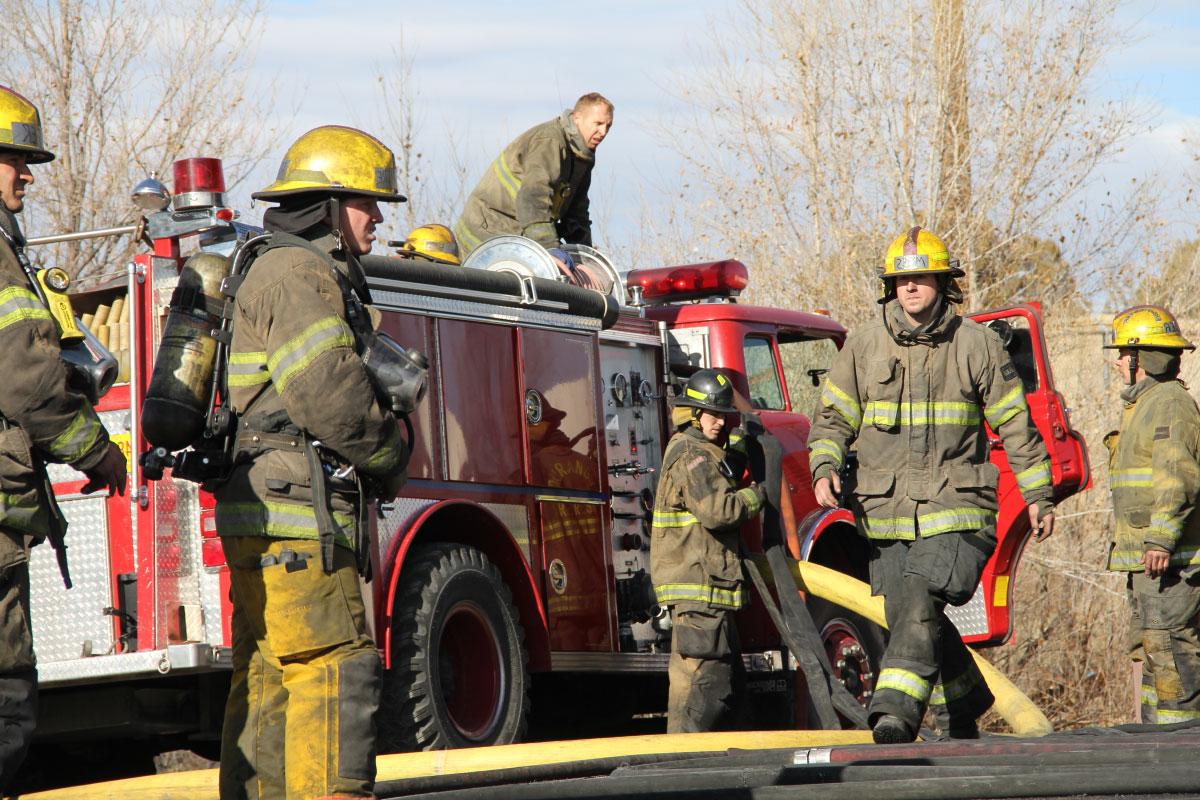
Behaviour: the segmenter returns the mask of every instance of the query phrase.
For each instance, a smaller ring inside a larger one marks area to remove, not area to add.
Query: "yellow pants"
[[[230,536],[222,539],[231,573],[233,677],[225,714],[220,769],[221,800],[308,800],[324,796],[371,797],[375,775],[375,715],[379,701],[381,666],[376,648],[366,632],[365,615],[353,556],[343,548],[336,548],[334,574],[323,573],[317,541]]]

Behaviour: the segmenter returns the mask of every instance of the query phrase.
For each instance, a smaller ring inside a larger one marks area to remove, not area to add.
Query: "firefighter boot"
[[[900,744],[914,742],[916,733],[900,718],[891,714],[882,714],[874,724],[872,730],[874,742],[878,744]]]
[[[36,673],[31,670],[20,673],[11,673],[0,675],[0,791],[6,790],[23,761],[31,741],[35,723],[37,704],[37,690]]]

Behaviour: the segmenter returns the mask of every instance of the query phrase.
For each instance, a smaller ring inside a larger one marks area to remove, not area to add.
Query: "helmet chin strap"
[[[330,226],[333,232],[335,240],[335,250],[345,251],[345,243],[341,227],[340,208],[340,203],[337,194],[331,194],[329,200]]]
[[[1132,386],[1136,384],[1136,376],[1139,366],[1139,351],[1134,349],[1129,359],[1128,366],[1128,385]]]

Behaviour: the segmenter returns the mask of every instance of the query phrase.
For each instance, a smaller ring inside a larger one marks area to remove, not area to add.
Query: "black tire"
[[[513,743],[523,738],[528,722],[530,703],[527,658],[519,616],[499,570],[478,549],[460,544],[438,543],[425,545],[411,554],[401,574],[392,627],[393,666],[385,673],[379,718],[380,750],[384,753]]]

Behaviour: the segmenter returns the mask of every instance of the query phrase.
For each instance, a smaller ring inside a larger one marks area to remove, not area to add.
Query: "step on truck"
[[[616,270],[600,252],[576,247],[576,258],[610,279],[608,295],[556,281],[523,240],[497,243],[484,263],[432,267],[379,255],[362,258],[385,332],[429,358],[428,393],[414,414],[409,481],[400,496],[379,505],[371,538],[372,580],[362,585],[386,673],[379,724],[384,751],[509,743],[533,736],[569,737],[576,728],[554,729],[553,720],[654,724],[665,705],[671,617],[654,599],[649,562],[651,512],[657,472],[668,436],[671,392],[695,370],[709,366],[726,371],[785,450],[783,472],[799,524],[787,542],[791,555],[865,579],[869,554],[847,511],[817,508],[811,488],[806,438],[823,377],[847,333],[829,314],[741,303],[751,271],[736,259],[634,270]],[[65,589],[51,548],[35,548],[31,562],[33,627],[42,691],[39,743],[117,742],[156,749],[189,748],[215,759],[230,666],[228,576],[210,494],[170,474],[152,481],[136,457],[148,447],[138,421],[171,296],[186,258],[199,251],[229,254],[256,231],[225,205],[219,161],[197,158],[177,164],[174,191],[152,181],[138,187],[145,218],[136,231],[149,245],[123,271],[73,293],[74,309],[120,359],[120,380],[96,408],[129,459],[131,489],[123,498],[80,494],[84,476],[64,465],[51,468],[55,491],[67,518],[73,588]],[[972,315],[1001,334],[1024,383],[1034,419],[1049,448],[1057,497],[1063,499],[1089,484],[1086,451],[1054,386],[1036,303]],[[998,546],[974,598],[951,614],[967,642],[979,646],[1002,644],[1012,633],[1013,580],[1030,528],[1001,444],[994,436],[992,458],[1001,470]],[[793,662],[757,600],[737,617],[759,726],[804,725]],[[882,630],[815,597],[809,601],[831,663],[856,698],[869,700],[883,645]],[[743,530],[748,551],[759,550],[762,534],[756,521]]]

